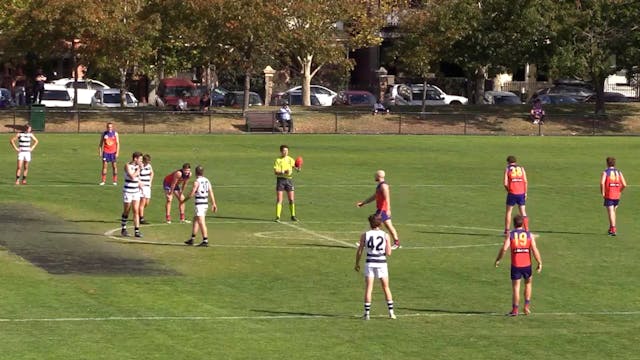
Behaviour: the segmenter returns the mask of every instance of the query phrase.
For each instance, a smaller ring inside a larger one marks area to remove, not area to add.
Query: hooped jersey
[[[385,184],[387,183],[383,181],[378,184],[376,188],[375,196],[376,204],[376,208],[379,210],[388,211],[389,209],[389,204],[385,196],[382,188],[384,183]]]
[[[525,194],[527,190],[526,177],[524,168],[516,164],[509,164],[505,170],[507,178],[507,182],[508,192],[511,194],[518,195]]]
[[[612,200],[618,200],[620,199],[622,183],[622,172],[614,167],[611,167],[604,170],[605,179],[604,188],[604,198]]]
[[[107,153],[111,154],[117,152],[117,145],[116,132],[114,131],[104,131],[102,135],[103,139],[103,153]]]
[[[510,238],[511,262],[512,266],[517,267],[526,267],[531,265],[531,243],[532,241],[531,234],[523,229],[516,229],[511,231],[509,236]]]
[[[195,180],[198,184],[198,186],[194,197],[195,199],[195,205],[208,205],[209,190],[213,186],[207,178],[203,176],[198,176]]]
[[[365,240],[365,247],[367,254],[366,263],[386,263],[386,246],[387,238],[386,233],[382,230],[370,230],[364,233]]]
[[[151,175],[153,171],[152,166],[149,162],[148,164],[143,164],[140,170],[140,174],[139,179],[143,186],[151,186]]]
[[[18,140],[18,147],[20,152],[30,152],[31,150],[31,145],[32,133],[25,132],[17,134]]]
[[[139,166],[136,164],[127,163],[126,166],[128,170],[125,173],[125,181],[123,191],[127,193],[135,193],[140,191],[139,184]],[[130,172],[135,175],[130,175]]]

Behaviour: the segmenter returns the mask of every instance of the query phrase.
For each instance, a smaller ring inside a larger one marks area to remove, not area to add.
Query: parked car
[[[224,105],[224,95],[230,91],[226,89],[221,87],[215,87],[211,89],[207,89],[207,85],[200,85],[196,87],[197,89],[197,94],[200,98],[209,90],[211,101],[211,105],[218,107]]]
[[[0,88],[0,108],[5,108],[14,106],[14,103],[12,99],[11,93],[8,89],[4,88]]]
[[[338,93],[332,90],[322,86],[316,85],[310,85],[310,94],[316,97],[319,105],[322,106],[329,106],[333,105],[336,100]],[[286,91],[283,93],[295,96],[302,96],[302,86],[296,86]],[[313,106],[313,100],[312,103]]]
[[[519,96],[511,92],[505,91],[485,91],[483,99],[483,104],[508,105],[512,105],[523,104]]]
[[[542,94],[563,95],[571,97],[575,99],[579,102],[583,102],[586,98],[595,94],[595,92],[589,88],[581,86],[563,85],[556,85],[556,86],[540,89],[536,93],[540,95]]]
[[[121,106],[121,96],[120,89],[105,89],[101,90],[97,90],[92,98],[91,107],[103,107],[116,108]],[[125,107],[137,107],[139,104],[138,100],[135,97],[131,92],[125,92]]]
[[[542,104],[550,104],[554,105],[559,104],[572,104],[579,103],[579,101],[572,97],[567,95],[557,94],[542,94],[537,96],[541,101]],[[536,97],[532,98],[532,102],[533,101]]]
[[[244,101],[244,91],[230,91],[225,95],[224,102],[224,106],[239,108],[243,107]],[[259,94],[253,92],[249,92],[249,106],[262,106],[263,104],[262,100]]]
[[[371,93],[367,91],[351,90],[339,92],[338,101],[339,104],[355,106],[365,106],[372,107],[376,102],[376,97]]]
[[[633,100],[630,98],[625,96],[624,94],[616,92],[604,92],[603,94],[604,102],[630,102]],[[591,96],[590,96],[585,99],[585,102],[596,102],[596,95],[595,94]]]
[[[44,89],[44,91],[41,96],[41,104],[47,107],[73,107],[73,97],[69,94],[68,90],[65,86],[46,83]]]
[[[160,81],[156,93],[156,105],[162,107],[176,108],[180,97],[184,97],[188,107],[193,107],[198,108],[200,98],[198,95],[198,91],[195,84],[191,80],[180,78],[166,78],[161,80]]]
[[[422,105],[423,92],[424,88],[423,84],[397,84],[388,86],[385,96],[384,103],[387,105]],[[449,95],[436,86],[428,84],[426,91],[426,105],[462,105],[468,103],[468,99],[461,96]]]
[[[289,105],[303,105],[302,96],[302,92],[293,92],[291,93],[282,92],[274,94],[273,95],[269,105],[273,106],[282,106],[285,102]],[[320,102],[315,94],[310,94],[311,106],[321,106]]]
[[[100,81],[91,79],[79,79],[76,83],[74,78],[64,78],[52,81],[51,83],[57,85],[64,86],[72,99],[75,94],[74,87],[77,89],[77,103],[84,105],[91,105],[91,100],[97,90],[108,89],[111,87]]]

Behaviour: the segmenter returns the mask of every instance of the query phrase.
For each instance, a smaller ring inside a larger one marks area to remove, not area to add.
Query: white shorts
[[[365,264],[364,275],[366,277],[383,278],[388,277],[388,268],[386,263],[377,263],[375,264],[367,263]]]
[[[123,191],[123,202],[126,203],[130,203],[134,201],[139,201],[141,197],[141,193],[140,191],[134,192],[129,192]]]
[[[199,205],[195,205],[194,213],[196,217],[201,217],[206,216],[206,214],[209,208],[209,205],[207,204],[203,204]]]
[[[30,162],[31,160],[31,152],[27,151],[22,151],[18,153],[18,160],[21,161]]]
[[[151,187],[149,186],[143,186],[142,189],[142,193],[141,197],[146,199],[150,199],[151,197]]]

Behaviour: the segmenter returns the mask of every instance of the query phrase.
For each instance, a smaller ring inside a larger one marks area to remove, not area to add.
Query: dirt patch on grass
[[[124,249],[112,243],[106,242],[103,234],[83,232],[78,226],[56,217],[42,210],[28,205],[0,204],[0,224],[3,230],[0,234],[0,245],[6,248],[11,252],[52,274],[93,274],[126,275],[173,275],[178,273],[149,259],[144,258],[129,249]]]

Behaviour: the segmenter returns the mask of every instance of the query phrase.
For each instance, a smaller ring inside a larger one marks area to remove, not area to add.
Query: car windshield
[[[372,104],[372,103],[368,95],[364,94],[352,94],[354,95],[349,95],[349,103],[354,105],[357,104]]]
[[[521,104],[520,99],[516,96],[494,96],[494,103],[497,104]]]
[[[192,95],[196,90],[190,87],[186,86],[167,86],[165,90],[165,96],[180,96],[184,93],[186,93],[188,97],[189,96],[194,96]]]
[[[67,91],[61,90],[45,90],[43,94],[42,95],[42,100],[46,100],[65,101],[69,101],[70,99],[69,95]]]

